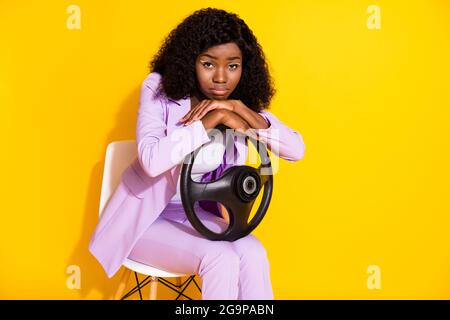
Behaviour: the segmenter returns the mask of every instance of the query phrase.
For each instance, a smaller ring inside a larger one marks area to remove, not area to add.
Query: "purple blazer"
[[[115,194],[113,194],[104,209],[89,244],[89,250],[100,263],[110,278],[118,271],[137,241],[148,227],[153,223],[166,206],[175,193],[184,157],[211,140],[201,121],[197,120],[186,126],[177,121],[191,109],[190,96],[176,101],[166,97],[156,97],[155,93],[162,77],[159,73],[151,72],[142,83],[136,130],[137,157],[123,173],[121,183],[125,184],[134,200],[139,199],[141,204],[135,212],[125,212],[109,206]],[[279,157],[291,162],[297,161],[303,157],[305,148],[302,136],[296,131],[288,127],[270,112],[264,111],[260,112],[270,126],[266,129],[254,129],[261,140],[271,152]],[[234,152],[225,152],[221,165],[215,170],[202,176],[202,181],[210,181],[220,176],[222,172],[231,166],[246,164],[247,148],[246,139],[234,138]],[[200,201],[200,206],[209,212],[220,215],[217,203],[208,201]]]

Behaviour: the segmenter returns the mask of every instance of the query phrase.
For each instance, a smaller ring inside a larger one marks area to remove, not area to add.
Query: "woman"
[[[198,273],[202,280],[202,299],[273,299],[267,254],[261,242],[251,234],[232,242],[208,240],[198,233],[188,221],[181,202],[179,181],[182,162],[187,155],[203,145],[193,164],[192,178],[197,181],[212,181],[230,166],[245,164],[247,152],[246,139],[233,140],[233,149],[226,148],[224,142],[208,136],[209,130],[221,124],[256,137],[276,155],[289,161],[297,161],[303,157],[304,145],[301,135],[284,124],[271,113],[264,111],[274,93],[262,50],[248,26],[236,15],[219,9],[207,8],[193,13],[171,32],[150,65],[151,71],[142,85],[136,132],[138,157],[123,173],[121,182],[106,206],[89,245],[90,251],[101,263],[109,277],[113,276],[127,258],[168,271],[183,273]],[[221,205],[214,202],[201,201],[193,206],[204,225],[214,232],[222,232],[227,227],[226,213]],[[202,161],[207,154],[216,161]]]

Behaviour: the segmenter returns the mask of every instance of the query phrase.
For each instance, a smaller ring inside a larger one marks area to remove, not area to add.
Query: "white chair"
[[[172,273],[144,264],[128,259],[123,263],[125,269],[114,298],[117,299],[125,299],[138,291],[142,301],[142,294],[141,290],[148,284],[150,284],[149,296],[150,300],[156,300],[157,294],[157,283],[160,282],[172,290],[178,293],[176,300],[185,298],[193,300],[184,294],[184,292],[190,283],[194,283],[201,293],[201,289],[195,280],[195,274],[190,274]],[[99,212],[100,217],[104,208],[110,197],[119,184],[123,172],[137,156],[137,148],[135,140],[113,141],[107,147],[102,182]],[[123,294],[129,279],[132,270],[134,271],[136,286],[123,296]],[[148,276],[143,281],[139,281],[138,273]],[[163,278],[175,278],[175,283],[172,282]],[[182,277],[188,277],[182,284]]]

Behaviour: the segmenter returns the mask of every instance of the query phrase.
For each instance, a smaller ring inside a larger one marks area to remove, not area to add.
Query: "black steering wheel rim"
[[[180,190],[182,203],[188,219],[193,227],[201,234],[211,240],[219,241],[223,240],[234,241],[247,235],[259,225],[267,212],[271,199],[273,187],[273,174],[271,162],[266,147],[262,142],[242,133],[238,133],[243,135],[252,142],[259,154],[261,161],[260,167],[256,168],[245,165],[228,167],[219,178],[208,182],[194,182],[191,177],[192,166],[197,155],[203,146],[198,148],[186,156],[183,163],[180,179]],[[227,229],[221,233],[213,232],[204,225],[198,217],[194,209],[195,201],[207,200],[220,202],[228,211],[230,220]],[[259,194],[263,186],[264,188],[262,199],[259,207],[253,218],[248,222],[248,218],[256,198]],[[235,131],[224,125],[215,128],[223,132],[237,134]],[[208,131],[208,135],[212,136],[212,131]],[[227,141],[234,141],[233,138]]]

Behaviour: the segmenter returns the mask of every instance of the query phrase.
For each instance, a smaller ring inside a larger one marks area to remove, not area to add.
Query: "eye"
[[[208,69],[210,69],[209,65],[210,66],[212,66],[212,63],[208,62],[203,62],[202,65]],[[228,66],[232,67],[231,68],[231,70],[235,70],[241,65],[237,64],[232,64]]]
[[[211,65],[213,65],[209,62],[203,62],[202,65],[206,67],[206,64]],[[207,68],[209,68],[208,66]]]

